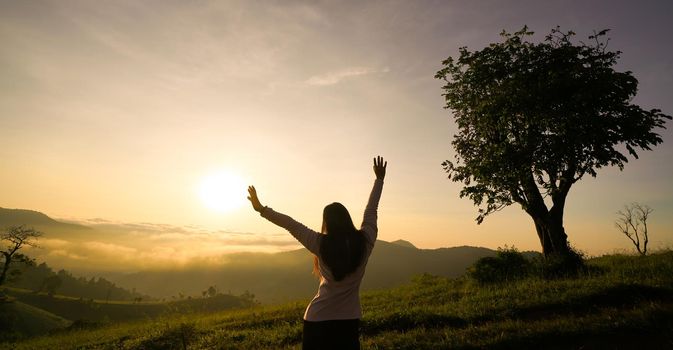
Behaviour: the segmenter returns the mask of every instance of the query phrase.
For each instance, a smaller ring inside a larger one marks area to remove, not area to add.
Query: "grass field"
[[[668,251],[645,257],[627,256],[607,256],[588,260],[589,272],[576,279],[545,280],[533,277],[510,283],[481,286],[466,278],[450,279],[425,275],[419,276],[410,284],[398,288],[362,293],[364,313],[361,328],[362,349],[436,349],[441,348],[464,349],[488,348],[494,349],[533,348],[560,349],[660,349],[673,348],[673,252]],[[112,324],[93,328],[75,329],[13,343],[2,344],[0,348],[13,349],[267,349],[299,348],[301,339],[301,317],[308,299],[282,305],[260,306],[211,314],[174,315],[151,320]]]
[[[96,322],[113,322],[153,318],[170,313],[191,313],[201,311],[211,311],[245,307],[252,305],[252,301],[237,296],[221,294],[214,297],[188,299],[166,302],[159,302],[153,301],[136,303],[128,301],[111,301],[84,299],[61,296],[49,296],[43,293],[35,293],[26,290],[12,289],[7,289],[5,293],[21,302],[31,305],[73,321],[78,320],[84,320]]]

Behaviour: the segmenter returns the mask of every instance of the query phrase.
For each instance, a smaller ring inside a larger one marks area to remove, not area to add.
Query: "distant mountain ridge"
[[[319,281],[311,273],[313,256],[304,248],[276,253],[245,252],[222,255],[217,265],[160,270],[145,270],[134,273],[106,271],[104,267],[91,272],[125,289],[160,298],[169,298],[180,295],[198,295],[210,286],[215,286],[220,290],[235,294],[251,292],[262,302],[273,302],[311,297],[315,292]],[[488,248],[467,246],[432,249],[419,249],[408,241],[400,239],[392,242],[378,241],[370,259],[362,285],[362,289],[374,289],[387,288],[409,282],[413,276],[425,273],[449,277],[459,277],[480,258],[495,255],[496,251]],[[85,242],[92,240],[103,242],[116,242],[125,246],[130,242],[118,237],[125,237],[121,231],[107,232],[96,227],[92,228],[80,225],[59,222],[40,212],[29,210],[0,208],[0,227],[15,224],[26,224],[48,232],[50,238],[69,241],[78,240]]]
[[[51,227],[63,229],[85,230],[90,229],[89,227],[77,224],[62,222],[54,219],[41,212],[32,210],[22,209],[13,209],[0,207],[0,227],[5,227],[15,225],[22,225],[33,226],[37,228]]]
[[[417,247],[410,242],[405,240],[400,239],[398,240],[392,241],[389,243],[394,244],[401,246],[403,246],[411,248],[415,248]]]
[[[21,223],[32,224],[58,224],[59,222],[51,218],[45,214],[38,211],[22,209],[16,209],[4,208],[0,207],[0,223],[8,223],[17,224]]]
[[[180,294],[192,295],[210,285],[216,285],[220,290],[229,291],[234,294],[250,291],[261,301],[267,303],[313,297],[318,286],[318,279],[311,274],[312,264],[312,255],[305,248],[277,253],[240,253],[228,255],[230,262],[218,267],[163,271],[145,271],[129,274],[114,273],[106,274],[107,278],[126,288],[136,288],[139,292],[161,297],[168,297]],[[377,289],[393,287],[410,281],[413,276],[425,273],[449,277],[457,277],[463,275],[468,267],[481,257],[494,256],[496,251],[486,248],[469,246],[433,249],[419,249],[407,244],[394,243],[378,240],[370,258],[365,276],[362,283],[362,289]]]

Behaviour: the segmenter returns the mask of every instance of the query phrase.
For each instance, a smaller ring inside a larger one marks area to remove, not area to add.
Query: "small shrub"
[[[535,262],[539,267],[538,271],[541,271],[541,277],[547,279],[573,278],[587,272],[587,268],[585,262],[585,254],[582,252],[572,247],[569,247],[569,254],[565,255],[554,254],[541,258]]]
[[[495,257],[485,257],[480,259],[472,266],[468,272],[469,276],[480,284],[486,284],[506,282],[522,279],[530,275],[532,270],[532,264],[528,259],[515,248],[499,248]]]

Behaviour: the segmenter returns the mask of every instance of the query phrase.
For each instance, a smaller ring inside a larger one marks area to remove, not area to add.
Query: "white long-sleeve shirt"
[[[268,207],[261,211],[261,215],[273,223],[286,229],[305,247],[312,253],[318,257],[321,277],[318,291],[307,307],[303,318],[308,321],[316,321],[354,319],[358,319],[362,317],[359,293],[359,289],[369,257],[375,245],[378,230],[377,225],[377,209],[383,186],[383,179],[376,179],[364,212],[361,230],[365,236],[366,248],[364,257],[359,267],[353,272],[340,281],[335,281],[332,274],[320,255],[320,240],[321,234],[309,228],[286,215],[279,213]]]

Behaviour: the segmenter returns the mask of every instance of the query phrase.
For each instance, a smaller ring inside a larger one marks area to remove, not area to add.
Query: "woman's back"
[[[335,203],[325,208],[323,222],[326,235],[317,232],[287,216],[262,205],[253,186],[249,187],[249,198],[254,209],[271,222],[286,229],[305,247],[317,257],[320,282],[317,293],[306,309],[304,316],[303,349],[359,349],[359,321],[362,316],[359,294],[359,290],[369,257],[374,247],[378,233],[377,220],[377,209],[383,186],[387,163],[380,157],[376,157],[373,167],[376,177],[364,214],[360,231],[355,229],[347,211],[341,204]],[[341,214],[325,215],[331,209],[342,212]]]
[[[383,179],[376,179],[364,213],[360,231],[365,237],[365,251],[361,262],[354,272],[347,275],[341,280],[337,281],[320,253],[320,246],[323,235],[307,227],[288,216],[277,212],[270,208],[263,209],[260,214],[270,221],[286,229],[311,252],[317,256],[319,261],[320,283],[317,293],[305,311],[304,319],[310,321],[336,320],[361,318],[362,314],[359,298],[359,289],[369,257],[374,247],[378,233],[377,220],[377,210],[383,186]]]

